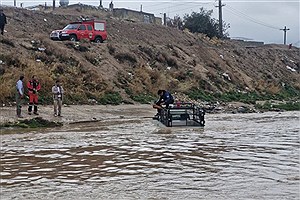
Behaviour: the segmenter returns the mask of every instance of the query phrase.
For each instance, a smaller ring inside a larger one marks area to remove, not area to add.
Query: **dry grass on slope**
[[[67,100],[71,102],[87,102],[89,98],[101,99],[108,93],[119,94],[127,100],[134,96],[149,95],[155,95],[158,88],[170,90],[176,92],[189,93],[191,89],[211,93],[221,93],[233,91],[271,93],[276,93],[283,89],[282,83],[291,85],[297,89],[300,89],[299,78],[299,73],[288,70],[287,66],[299,69],[299,54],[296,49],[289,50],[281,46],[269,46],[257,48],[246,48],[229,40],[210,39],[200,34],[192,34],[188,32],[151,24],[135,23],[114,19],[109,12],[94,10],[81,10],[77,8],[59,9],[53,11],[31,11],[23,9],[8,8],[4,11],[9,16],[9,22],[6,28],[8,32],[0,40],[0,60],[4,63],[0,64],[1,82],[0,102],[12,100],[14,95],[14,86],[19,74],[24,73],[27,79],[33,74],[38,75],[43,87],[41,93],[46,103],[51,98],[50,89],[56,78],[61,79],[66,90]],[[80,15],[93,17],[107,20],[108,40],[102,44],[95,44],[88,41],[82,41],[74,43],[69,41],[53,41],[49,39],[49,33],[53,30],[62,28],[68,23],[77,19]]]

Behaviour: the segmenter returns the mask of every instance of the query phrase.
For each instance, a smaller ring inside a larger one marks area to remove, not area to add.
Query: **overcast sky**
[[[287,44],[292,43],[299,47],[300,45],[299,20],[300,16],[300,0],[222,0],[223,7],[223,21],[230,24],[229,33],[230,37],[236,38],[239,37],[257,41],[262,41],[266,43],[276,43],[281,44],[283,43],[284,33],[281,29],[285,26],[290,29],[287,33]],[[142,5],[143,11],[155,14],[155,16],[162,17],[162,13],[166,13],[168,17],[173,18],[176,14],[182,17],[186,14],[190,14],[193,12],[198,12],[199,8],[203,7],[207,10],[213,10],[213,18],[218,19],[218,0],[113,0],[114,6],[116,8],[126,8],[136,10],[140,10]],[[24,6],[28,6],[47,3],[48,5],[52,5],[53,0],[17,0],[17,7],[22,2]],[[81,3],[98,6],[100,1],[101,0],[69,0],[70,4]],[[13,5],[14,0],[0,0],[0,4],[9,5]],[[102,0],[103,6],[107,8],[111,0]],[[59,4],[59,0],[55,0],[57,5]]]

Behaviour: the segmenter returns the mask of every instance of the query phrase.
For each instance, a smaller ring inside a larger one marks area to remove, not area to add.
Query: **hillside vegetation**
[[[35,73],[43,86],[40,95],[41,103],[51,103],[51,88],[57,78],[61,80],[66,92],[65,103],[88,103],[92,99],[101,104],[118,104],[122,102],[129,103],[139,102],[144,103],[151,101],[156,95],[157,89],[165,89],[178,94],[184,94],[193,99],[209,101],[252,101],[266,99],[282,99],[287,100],[299,98],[300,87],[299,62],[299,49],[294,47],[290,49],[283,45],[266,45],[249,49],[235,41],[210,39],[203,35],[152,24],[125,21],[114,18],[110,12],[90,9],[68,8],[59,8],[54,11],[33,11],[16,8],[4,8],[4,12],[8,18],[7,31],[4,36],[0,36],[0,103],[14,102],[15,84],[20,74],[25,74],[25,83]],[[60,29],[70,22],[78,20],[79,16],[85,16],[107,20],[108,39],[105,43],[97,44],[86,41],[75,42],[67,41],[53,41],[48,38],[51,30]]]

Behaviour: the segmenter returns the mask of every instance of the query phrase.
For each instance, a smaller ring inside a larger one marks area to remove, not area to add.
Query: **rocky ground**
[[[58,122],[64,124],[76,123],[83,122],[89,122],[107,120],[132,119],[147,118],[151,119],[156,113],[156,110],[151,107],[153,106],[149,104],[145,104],[129,105],[124,104],[116,106],[108,105],[64,105],[62,109],[62,117],[54,117],[53,112],[53,106],[50,105],[46,106],[39,106],[39,115],[27,115],[27,107],[23,105],[22,112],[22,116],[25,118],[17,118],[16,115],[15,107],[11,106],[1,107],[0,110],[0,125],[10,123],[14,123],[21,120],[29,120],[37,117],[41,117],[41,118],[51,122]],[[255,109],[254,105],[246,104],[238,102],[230,102],[232,103],[222,104],[217,103],[215,104],[208,104],[204,106],[204,107],[208,114],[211,113],[238,113],[261,112]]]
[[[54,117],[53,112],[53,106],[39,106],[39,116],[35,115],[28,115],[26,111],[27,107],[24,106],[22,109],[22,116],[25,118],[17,118],[16,115],[15,107],[1,107],[0,110],[1,113],[0,118],[0,124],[11,122],[15,122],[19,120],[32,119],[36,117],[40,117],[49,121],[61,122],[64,124],[80,122],[97,121],[101,120],[114,119],[125,119],[136,118],[140,117],[143,118],[147,117],[151,118],[157,112],[149,105],[121,105],[115,106],[107,105],[109,106],[97,105],[71,105],[69,106],[65,105],[62,109],[62,117]]]
[[[0,36],[0,72],[1,78],[0,103],[13,102],[15,83],[21,73],[25,75],[25,82],[34,74],[38,76],[43,87],[40,93],[45,103],[51,103],[51,87],[58,77],[66,90],[65,99],[69,103],[88,103],[88,99],[94,99],[99,102],[106,100],[107,94],[113,94],[117,102],[135,103],[137,99],[144,95],[150,95],[154,96],[159,88],[190,95],[191,91],[203,91],[211,94],[228,92],[232,91],[240,93],[255,92],[261,94],[276,94],[291,88],[298,91],[300,87],[299,76],[299,48],[288,49],[286,45],[267,45],[249,48],[236,41],[211,39],[201,34],[195,34],[160,25],[131,22],[115,18],[110,12],[85,8],[69,8],[35,11],[9,7],[5,7],[4,11],[9,19],[4,36]],[[49,35],[52,30],[60,29],[70,22],[75,21],[82,15],[107,20],[108,40],[104,43],[99,45],[85,41],[74,43],[67,41],[63,42],[50,40]]]

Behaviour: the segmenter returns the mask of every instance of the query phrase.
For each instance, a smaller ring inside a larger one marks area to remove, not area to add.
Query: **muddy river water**
[[[300,112],[269,112],[249,114],[214,114],[206,115],[206,126],[202,128],[181,127],[171,128],[166,128],[148,118],[139,119],[135,117],[69,125],[59,128],[31,130],[17,130],[1,133],[1,180],[0,185],[1,193],[0,200],[17,199],[48,199],[63,200],[74,199],[83,200],[87,199],[122,200],[140,199],[161,200],[228,199],[264,199],[269,200],[300,199],[300,151],[299,120]]]

